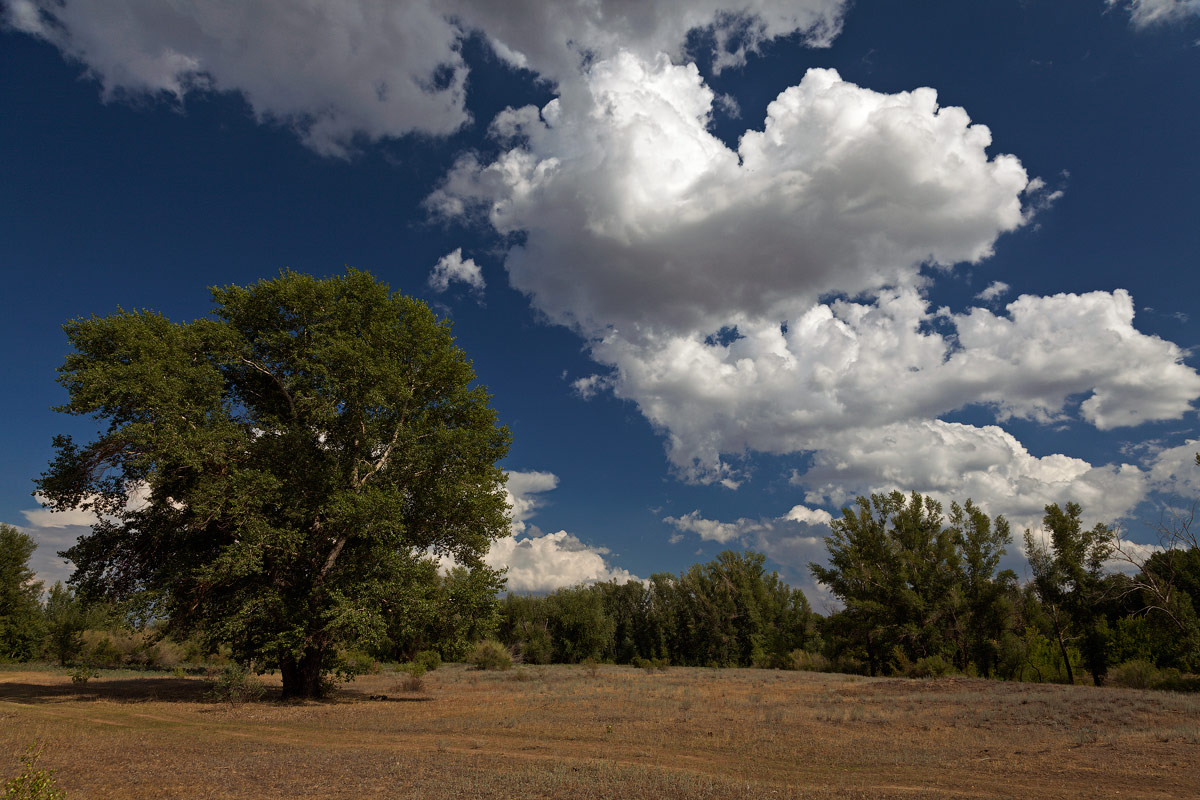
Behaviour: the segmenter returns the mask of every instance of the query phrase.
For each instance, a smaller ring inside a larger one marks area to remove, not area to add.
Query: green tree
[[[0,659],[20,661],[28,660],[39,653],[44,635],[39,600],[43,584],[35,580],[35,574],[27,564],[37,546],[32,538],[11,525],[0,523]]]
[[[1016,585],[1016,575],[1010,570],[996,571],[1001,558],[1012,540],[1010,526],[1002,515],[993,520],[969,499],[963,507],[953,502],[949,519],[949,529],[959,554],[960,576],[954,591],[953,616],[953,635],[958,651],[955,661],[959,669],[964,669],[972,662],[985,677],[991,675],[999,657],[1000,643],[1011,619],[1011,602],[1009,598]]]
[[[616,627],[614,620],[605,613],[603,592],[594,586],[577,586],[560,589],[547,597],[547,609],[549,628],[553,644],[553,660],[558,663],[578,663],[589,658],[598,660],[613,649],[613,640]]]
[[[61,666],[67,666],[83,648],[83,631],[88,628],[89,617],[81,601],[70,588],[57,581],[48,593],[44,609],[49,654],[58,659]]]
[[[1061,654],[1068,682],[1075,682],[1067,647],[1068,640],[1078,639],[1084,662],[1097,685],[1101,684],[1107,671],[1107,647],[1111,635],[1101,605],[1106,587],[1103,572],[1104,562],[1112,552],[1113,532],[1108,526],[1099,523],[1089,530],[1082,528],[1082,509],[1077,503],[1068,503],[1064,508],[1056,504],[1046,506],[1042,525],[1049,535],[1048,545],[1042,545],[1028,529],[1024,536],[1027,555],[1033,575],[1032,585],[1051,622],[1053,634]]]
[[[506,645],[514,649],[525,664],[548,664],[553,660],[554,647],[550,631],[549,599],[543,596],[508,594],[500,605],[499,639]]]
[[[377,652],[380,656],[405,661],[413,659],[419,651],[435,650],[444,661],[462,661],[479,640],[494,637],[499,620],[497,594],[505,583],[502,573],[480,564],[472,568],[457,566],[444,575],[440,573],[438,564],[431,559],[420,559],[403,599],[397,598],[396,607],[403,611],[389,616],[389,641]]]
[[[72,349],[59,372],[70,401],[58,410],[107,422],[94,441],[80,446],[66,436],[55,437],[57,456],[37,486],[53,509],[91,508],[108,516],[65,554],[78,568],[71,581],[83,595],[121,600],[136,596],[177,635],[200,634],[209,644],[226,643],[241,661],[281,668],[285,697],[318,697],[339,646],[369,647],[382,640],[416,556],[432,550],[474,567],[494,539],[507,533],[504,474],[496,465],[510,443],[463,353],[456,347],[448,326],[418,301],[391,292],[366,272],[353,271],[324,281],[290,271],[248,287],[212,288],[213,314],[189,323],[172,323],[156,312],[138,311],[75,320],[64,325]],[[147,498],[143,505],[126,505],[135,487]]]
[[[829,554],[829,567],[810,563],[811,572],[846,605],[838,623],[844,634],[852,629],[863,644],[871,675],[886,668],[893,653],[912,661],[953,651],[955,608],[961,597],[961,560],[954,531],[943,527],[942,505],[915,492],[907,499],[899,492],[857,498],[857,509],[844,508],[842,518],[832,521],[832,534],[825,539]]]

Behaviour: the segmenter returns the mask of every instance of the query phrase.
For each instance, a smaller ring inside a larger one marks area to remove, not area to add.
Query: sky
[[[1019,532],[1038,526],[1045,504],[1078,501],[1087,521],[1118,524],[1128,542],[1154,547],[1157,521],[1198,498],[1200,290],[1200,1],[1190,0],[932,0],[920,3],[832,0],[345,0],[327,3],[0,0],[0,267],[3,271],[0,516],[39,541],[32,565],[47,582],[70,574],[56,554],[89,529],[86,515],[42,510],[32,492],[59,432],[87,440],[99,423],[53,412],[66,398],[54,372],[68,352],[62,322],[138,307],[184,322],[210,313],[209,287],[252,283],[288,269],[329,277],[352,265],[427,303],[448,320],[515,441],[506,461],[514,531],[488,554],[518,592],[679,571],[728,549],[754,549],[821,609],[828,601],[806,566],[824,558],[829,525],[859,495],[896,489],[977,505],[1008,518],[1018,534],[1005,563],[1025,575]]]

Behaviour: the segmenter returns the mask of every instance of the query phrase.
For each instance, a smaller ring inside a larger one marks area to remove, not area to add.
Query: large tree
[[[135,311],[71,321],[64,326],[72,349],[59,371],[70,401],[58,410],[107,422],[94,441],[79,446],[67,436],[55,437],[56,458],[37,486],[53,509],[91,508],[104,520],[63,555],[77,565],[72,582],[85,597],[138,598],[173,630],[230,645],[239,659],[281,668],[285,697],[319,697],[339,646],[379,642],[418,560],[430,552],[451,555],[464,565],[477,564],[493,540],[508,531],[503,472],[496,465],[511,441],[449,329],[424,304],[389,290],[366,272],[353,271],[324,281],[290,271],[248,287],[212,288],[213,313],[190,323],[173,323],[154,311]]]
[[[871,673],[888,669],[891,658],[914,661],[935,655],[955,662],[962,669],[973,659],[986,671],[995,655],[984,645],[996,635],[989,630],[997,625],[993,605],[1011,576],[994,572],[1010,538],[1008,523],[1000,516],[994,523],[969,500],[964,507],[953,503],[949,526],[945,526],[942,504],[914,492],[907,498],[897,491],[857,498],[856,508],[843,508],[841,518],[831,522],[832,534],[826,538],[830,565],[809,564],[813,575],[846,605],[838,618],[838,627],[863,644]]]

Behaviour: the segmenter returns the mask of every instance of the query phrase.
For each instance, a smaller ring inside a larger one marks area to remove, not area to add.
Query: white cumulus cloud
[[[1015,156],[989,154],[990,133],[959,108],[939,106],[932,88],[885,95],[844,81],[832,70],[813,69],[769,105],[762,129],[745,131],[735,151],[708,132],[715,97],[694,67],[624,52],[593,65],[584,81],[545,106],[508,110],[493,120],[492,132],[507,149],[489,164],[465,156],[427,202],[440,216],[486,219],[499,235],[523,234],[505,258],[511,281],[551,318],[587,336],[592,357],[611,371],[576,383],[583,396],[605,389],[633,402],[665,438],[669,459],[685,479],[738,486],[737,456],[752,452],[812,454],[814,467],[800,479],[817,503],[885,487],[939,492],[949,499],[971,498],[993,511],[1036,520],[1044,503],[1077,499],[1113,516],[1129,511],[1148,491],[1143,470],[1133,464],[1094,465],[1062,454],[1035,458],[1012,435],[995,426],[950,425],[938,417],[972,406],[990,409],[999,423],[1016,417],[1053,425],[1078,420],[1103,430],[1184,416],[1200,393],[1200,378],[1176,345],[1135,329],[1132,299],[1124,290],[1018,298],[1003,308],[934,309],[925,298],[929,264],[945,269],[989,256],[998,237],[1027,223],[1044,198],[1045,183],[1029,177]],[[746,523],[706,521],[695,512],[667,522],[713,541],[736,541]],[[991,302],[1009,288],[998,280],[981,294]]]
[[[1051,423],[1077,415],[1103,429],[1183,416],[1200,393],[1200,375],[1183,363],[1183,353],[1177,346],[1134,329],[1132,303],[1125,291],[1018,298],[1001,314],[977,307],[959,315],[932,310],[917,290],[883,292],[873,301],[839,301],[802,308],[783,327],[775,320],[743,320],[738,330],[741,337],[722,345],[695,334],[663,334],[630,343],[615,333],[593,344],[592,355],[615,370],[609,381],[616,395],[636,402],[644,415],[667,434],[669,458],[684,475],[696,480],[716,480],[729,476],[723,455],[751,451],[783,453],[827,450],[843,431],[872,435],[883,426],[931,419],[974,404],[991,407],[1000,420],[1015,417]]]
[[[462,248],[457,248],[452,252],[440,258],[433,268],[428,281],[430,287],[439,292],[445,292],[453,282],[466,284],[468,288],[477,293],[482,292],[485,287],[481,269],[471,258],[463,259]]]
[[[371,141],[416,132],[440,135],[453,132],[471,120],[465,106],[469,68],[461,55],[463,38],[480,31],[503,59],[555,81],[570,79],[584,60],[627,47],[649,55],[662,51],[679,55],[689,29],[711,28],[717,45],[717,65],[737,64],[766,40],[799,32],[813,45],[825,45],[838,33],[844,0],[675,0],[634,4],[621,0],[520,0],[501,4],[486,0],[344,0],[334,3],[280,3],[263,0],[193,0],[185,4],[155,0],[1,0],[7,25],[51,42],[101,82],[106,95],[165,95],[178,101],[196,91],[240,92],[258,118],[290,125],[316,152],[344,157],[360,138]]]
[[[484,562],[494,568],[507,568],[507,590],[515,592],[546,592],[573,585],[614,580],[621,582],[637,580],[636,576],[624,569],[610,565],[605,558],[610,554],[609,548],[589,546],[567,531],[530,536],[526,535],[509,537],[495,542]]]
[[[609,563],[610,550],[606,547],[589,545],[565,530],[546,534],[527,522],[545,502],[541,496],[557,487],[559,479],[553,473],[542,471],[509,471],[506,491],[512,517],[512,535],[494,542],[484,561],[490,568],[507,568],[507,590],[515,592],[546,592],[567,586],[612,580],[622,582],[638,579],[633,573]]]
[[[699,511],[695,510],[679,517],[667,516],[662,520],[683,533],[692,533],[699,536],[702,540],[726,544],[739,540],[747,534],[767,529],[769,523],[742,518],[732,523],[721,522],[702,518]]]
[[[987,302],[993,301],[1003,296],[1009,292],[1011,287],[1006,283],[998,280],[993,282],[983,290],[974,296],[975,298]]]
[[[1022,193],[1029,181],[1016,157],[987,155],[991,134],[956,107],[939,107],[932,88],[884,95],[846,82],[833,70],[813,69],[769,105],[763,130],[746,130],[735,152],[708,131],[714,96],[693,65],[677,66],[664,56],[649,61],[627,52],[592,66],[585,90],[567,92],[541,109],[527,107],[501,113],[492,124],[495,135],[514,144],[491,164],[463,157],[428,203],[445,217],[481,213],[499,233],[524,232],[525,243],[509,251],[506,263],[514,287],[529,293],[550,318],[592,335],[615,328],[628,339],[654,328],[711,332],[746,314],[786,319],[798,304],[831,292],[854,294],[914,280],[923,263],[950,265],[988,256],[998,235],[1025,224]]]

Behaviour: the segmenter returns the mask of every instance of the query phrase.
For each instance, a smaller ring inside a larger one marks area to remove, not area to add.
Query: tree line
[[[77,567],[67,587],[52,587],[44,603],[27,565],[33,542],[9,525],[0,534],[0,658],[167,660],[164,642],[196,657],[218,656],[258,670],[279,669],[285,697],[318,697],[332,673],[351,674],[370,659],[407,659],[425,653],[456,660],[479,639],[497,637],[531,663],[596,659],[624,663],[829,668],[879,674],[957,671],[1004,678],[1073,681],[1084,672],[1102,683],[1112,666],[1138,661],[1158,669],[1197,670],[1197,543],[1186,525],[1169,548],[1143,562],[1122,551],[1122,541],[1105,525],[1084,530],[1077,505],[1046,507],[1045,538],[1026,538],[1033,579],[1024,585],[997,565],[1012,539],[1008,524],[968,502],[945,510],[931,498],[895,493],[861,498],[831,525],[828,565],[811,565],[812,574],[838,598],[842,609],[822,617],[755,554],[728,552],[676,575],[655,574],[645,582],[572,587],[542,597],[499,596],[504,579],[481,561],[493,541],[509,531],[501,461],[511,442],[446,321],[362,271],[322,280],[289,271],[247,287],[212,287],[212,313],[182,324],[147,309],[72,320],[63,325],[70,349],[57,373],[68,400],[57,410],[103,423],[92,441],[55,437],[53,461],[34,484],[50,509],[92,511],[100,521],[63,555]],[[1107,561],[1122,554],[1137,562],[1130,575],[1106,571]],[[451,556],[463,567],[442,575],[432,556]]]
[[[972,503],[952,504],[947,514],[931,497],[893,493],[861,498],[832,523],[827,565],[810,564],[811,571],[842,604],[827,616],[814,612],[804,594],[767,570],[762,553],[728,551],[678,574],[658,573],[646,580],[573,586],[542,595],[508,593],[502,597],[503,574],[481,565],[442,572],[433,558],[416,561],[384,624],[386,632],[363,647],[340,650],[333,669],[349,676],[376,661],[408,662],[430,652],[442,660],[461,661],[480,640],[497,639],[525,664],[604,662],[644,666],[764,667],[917,676],[957,673],[1010,680],[1103,683],[1111,671],[1133,665],[1170,679],[1171,688],[1196,688],[1193,675],[1200,664],[1200,550],[1189,539],[1190,525],[1181,526],[1178,546],[1157,550],[1134,572],[1108,569],[1123,544],[1113,529],[1102,524],[1085,529],[1079,505],[1047,506],[1041,536],[1027,530],[1024,539],[1032,576],[1025,584],[998,564],[1013,538],[1004,517],[991,518]],[[27,564],[33,540],[10,525],[0,528],[0,659],[171,666],[188,657],[194,662],[234,657],[232,648],[207,654],[198,642],[162,646],[169,629],[147,631],[130,607],[85,603],[69,588],[56,584],[43,600]]]

